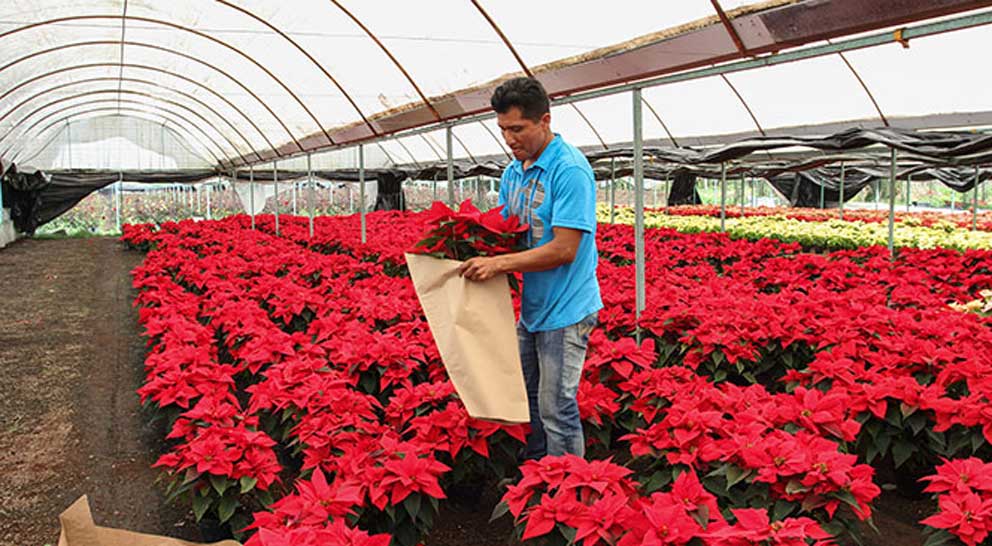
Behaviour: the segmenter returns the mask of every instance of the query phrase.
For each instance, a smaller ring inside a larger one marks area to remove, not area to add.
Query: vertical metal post
[[[483,188],[481,182],[480,177],[477,176],[475,179],[475,190],[476,198],[478,202],[477,206],[481,208],[484,204],[487,205],[489,204],[484,203],[485,197]]]
[[[912,175],[907,175],[906,184],[906,211],[909,212],[911,204],[911,181]]]
[[[255,207],[254,190],[255,189],[253,165],[250,165],[249,170],[249,182],[250,204],[251,225],[251,229],[254,230],[256,229],[255,220],[256,211]]]
[[[359,153],[359,163],[360,205],[361,243],[365,244],[367,240],[366,211],[366,196],[365,175],[364,150],[364,145],[360,144],[358,149]],[[449,151],[450,149],[450,141],[449,143]]]
[[[298,215],[297,201],[297,197],[298,181],[294,179],[291,189],[292,213],[294,216]]]
[[[615,158],[611,158],[611,171],[609,189],[609,198],[610,220],[610,224],[615,224],[615,187],[616,183],[615,176]]]
[[[206,216],[208,220],[212,220],[211,194],[211,186],[205,186],[206,194],[205,192],[206,208]]]
[[[309,183],[308,192],[309,226],[309,237],[312,238],[314,234],[314,195],[315,191],[312,167],[311,154],[308,152],[307,157],[308,183]]]
[[[894,246],[894,233],[895,211],[895,198],[896,180],[897,158],[897,151],[894,147],[891,151],[891,155],[889,187],[890,192],[889,199],[888,237],[888,246],[891,258],[893,261],[895,257]]]
[[[278,172],[277,164],[276,160],[273,160],[273,175],[275,195],[275,205],[274,214],[275,232],[276,236],[280,236],[280,225],[279,220],[280,206],[279,195]]]
[[[121,224],[122,188],[123,176],[122,171],[119,171],[119,179],[115,187],[115,214],[116,228],[117,232],[121,232]]]
[[[453,159],[453,136],[452,127],[448,126],[446,129],[446,162],[447,184],[448,204],[453,207],[455,203],[454,184]]]
[[[432,180],[432,202],[437,201],[438,197],[437,178],[437,173],[435,173]]]
[[[879,209],[880,198],[881,180],[876,180],[874,184],[874,200],[875,210]]]
[[[845,163],[841,161],[840,168],[839,193],[839,216],[842,221],[844,216],[845,190]]]
[[[743,217],[745,213],[745,202],[746,190],[745,177],[742,173],[740,180],[740,198],[741,216]]]
[[[670,171],[666,173],[664,190],[665,202],[665,215],[669,214],[670,210],[671,179],[671,173]]]
[[[643,129],[642,106],[642,90],[636,87],[632,92],[633,104],[633,148],[635,196],[635,284],[636,294],[635,298],[636,330],[637,342],[640,343],[641,332],[639,319],[646,306],[645,285],[644,201]]]
[[[726,163],[721,161],[720,201],[721,208],[720,211],[720,220],[721,232],[726,232]]]
[[[977,230],[978,202],[978,188],[980,181],[980,171],[978,165],[975,168],[975,176],[973,192],[973,213],[972,232]]]

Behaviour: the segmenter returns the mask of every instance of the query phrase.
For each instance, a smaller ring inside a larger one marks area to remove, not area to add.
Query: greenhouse
[[[972,0],[774,0],[580,1],[130,0],[0,2],[0,369],[7,376],[0,401],[0,545],[148,544],[450,546],[459,545],[982,545],[992,538],[992,201],[992,74],[977,60],[992,42],[992,2]]]

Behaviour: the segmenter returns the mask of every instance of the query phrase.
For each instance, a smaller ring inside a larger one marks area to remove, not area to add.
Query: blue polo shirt
[[[536,162],[525,171],[520,160],[513,161],[504,171],[500,183],[499,203],[506,206],[503,216],[515,215],[531,226],[526,236],[530,247],[536,248],[553,240],[553,227],[561,227],[575,229],[584,232],[574,261],[550,270],[523,274],[523,289],[520,322],[528,332],[550,331],[573,325],[602,307],[596,272],[598,257],[595,240],[596,226],[596,185],[591,167],[582,153],[556,134]]]

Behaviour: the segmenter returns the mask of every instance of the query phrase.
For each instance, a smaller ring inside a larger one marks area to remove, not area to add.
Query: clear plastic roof
[[[867,22],[855,13],[847,21],[834,2],[779,0],[757,4],[747,0],[612,1],[436,0],[429,3],[386,0],[175,0],[168,2],[149,0],[7,0],[0,4],[0,160],[45,168],[196,168],[256,164],[365,140],[369,166],[435,162],[447,158],[444,129],[405,135],[401,131],[484,111],[491,85],[509,75],[533,73],[557,96],[646,77],[741,60],[790,48],[815,46],[892,29],[931,21],[989,16],[964,0],[948,0],[940,13],[923,0],[906,0],[905,12]],[[966,28],[912,39],[907,46],[891,43],[650,87],[644,90],[644,137],[685,147],[713,137],[823,124],[898,125],[906,117],[970,114],[973,126],[989,118],[991,74],[972,61],[992,41],[992,29],[984,19]],[[632,95],[622,93],[552,107],[552,127],[574,144],[602,148],[632,139]],[[507,157],[495,122],[485,119],[454,126],[453,156],[460,159]],[[822,29],[804,29],[801,16],[780,30],[766,13],[791,9],[823,12]],[[354,162],[355,153],[333,152],[314,166]]]

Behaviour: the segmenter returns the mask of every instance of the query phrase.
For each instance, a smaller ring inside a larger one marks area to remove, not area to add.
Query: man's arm
[[[551,241],[539,247],[515,253],[489,257],[478,257],[469,259],[459,267],[459,271],[462,276],[474,281],[485,281],[500,273],[517,272],[534,272],[548,270],[570,263],[575,259],[584,231],[561,227],[553,227],[553,237]]]

